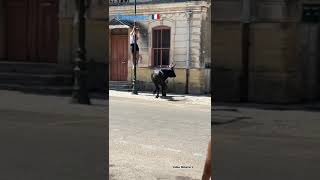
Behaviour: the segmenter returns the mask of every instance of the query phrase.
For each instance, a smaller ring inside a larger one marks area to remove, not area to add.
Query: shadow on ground
[[[286,111],[300,111],[319,112],[320,110],[320,102],[314,103],[308,103],[302,104],[304,103],[296,104],[264,104],[244,103],[230,103],[222,102],[218,102],[213,105],[212,107],[212,111],[214,111],[217,109],[214,107],[219,106],[224,106],[231,107],[228,109],[244,108],[248,108],[260,110],[267,110]]]
[[[211,124],[216,125],[223,125],[237,122],[242,120],[251,119],[253,118],[250,117],[242,116],[240,117],[235,117],[231,119],[224,121],[212,121]]]
[[[166,99],[168,101],[182,101],[185,99],[179,99],[181,100],[177,99],[174,99],[174,97],[185,97],[183,96],[160,96],[161,99]]]

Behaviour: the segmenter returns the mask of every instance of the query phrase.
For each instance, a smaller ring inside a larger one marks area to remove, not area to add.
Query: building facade
[[[320,93],[319,88],[320,81],[319,46],[319,14],[320,0],[315,0],[216,0],[214,3],[214,16],[212,20],[213,41],[212,52],[214,66],[213,83],[213,93],[216,100],[227,101],[244,101],[264,103],[292,103],[316,101],[319,100]]]
[[[140,90],[153,90],[154,86],[150,78],[153,69],[161,67],[166,67],[172,63],[176,64],[175,70],[177,77],[169,80],[168,87],[170,92],[182,93],[201,94],[210,93],[210,85],[211,45],[210,41],[211,35],[211,5],[210,1],[169,1],[137,1],[137,15],[150,16],[150,19],[135,22],[140,29],[140,38],[138,41],[140,52],[142,58],[137,67],[137,78]],[[131,81],[133,77],[132,68],[132,57],[129,42],[129,34],[132,29],[133,21],[118,20],[118,15],[134,15],[134,5],[129,0],[129,3],[120,4],[111,4],[109,7],[109,40],[109,75],[111,81]],[[160,20],[151,20],[152,14],[160,14]]]
[[[3,62],[15,64],[51,64],[69,69],[72,74],[75,52],[78,47],[76,0],[0,0],[0,63]],[[107,27],[108,3],[102,0],[92,0],[87,2],[88,7],[86,15],[86,47],[87,59],[91,64],[92,71],[90,73],[90,78],[100,78],[100,81],[106,80],[107,75],[102,78],[102,73],[107,74],[107,63],[108,44]]]

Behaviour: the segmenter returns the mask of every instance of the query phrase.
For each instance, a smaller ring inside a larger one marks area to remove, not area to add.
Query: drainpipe
[[[188,26],[188,38],[187,53],[186,70],[186,78],[185,93],[188,94],[189,92],[189,82],[190,70],[191,54],[191,22],[192,10],[191,12],[190,10],[186,12],[187,16]]]

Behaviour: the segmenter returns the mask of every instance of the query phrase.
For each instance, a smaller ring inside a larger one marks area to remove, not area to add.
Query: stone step
[[[124,81],[109,81],[109,88],[110,90],[125,91],[131,91],[132,89],[132,82]]]
[[[131,91],[132,89],[132,87],[128,86],[116,87],[112,86],[114,87],[109,87],[110,90],[114,90],[123,91]]]
[[[26,93],[46,94],[63,95],[71,95],[72,93],[72,86],[35,86],[37,85],[31,86],[27,86],[16,84],[2,84],[4,83],[0,84],[0,89],[5,90],[9,90],[18,91]]]
[[[125,87],[123,88],[128,87],[132,87],[132,85],[130,84],[123,84],[115,85],[117,84],[110,85],[109,83],[109,88],[112,87],[119,87],[120,88]]]
[[[109,85],[121,85],[132,84],[132,82],[126,81],[109,81]]]
[[[0,61],[0,72],[4,72],[13,73],[13,72],[20,73],[39,74],[46,74],[65,73],[72,73],[72,68],[70,67],[54,64],[48,63],[33,63],[13,62],[8,62]]]
[[[20,73],[16,73],[0,72],[0,82],[6,84],[10,84],[29,85],[56,85],[61,86],[66,85],[72,85],[73,81],[73,79],[72,75],[66,74],[38,74]]]

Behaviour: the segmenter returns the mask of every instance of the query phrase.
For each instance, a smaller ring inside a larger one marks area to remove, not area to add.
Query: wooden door
[[[7,59],[13,61],[45,62],[56,62],[58,35],[58,0],[7,0]]]
[[[15,61],[19,61],[27,59],[28,53],[28,0],[7,0],[6,9],[7,7],[7,59]]]
[[[127,35],[112,35],[111,40],[111,53],[110,78],[111,81],[125,81],[127,80],[128,72],[128,48],[129,44]]]
[[[37,33],[34,40],[32,40],[36,42],[36,50],[37,48],[38,52],[36,55],[37,59],[40,61],[52,62],[56,62],[56,58],[58,42],[58,3],[57,5],[58,0],[38,0],[38,1],[35,8],[37,9],[38,14],[36,18],[34,20],[36,21],[37,27],[36,33],[37,31]]]

